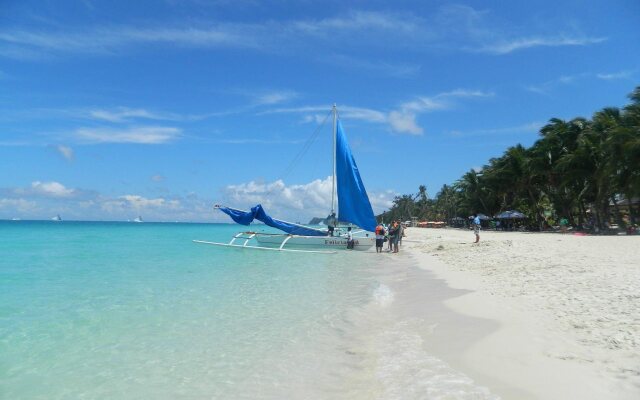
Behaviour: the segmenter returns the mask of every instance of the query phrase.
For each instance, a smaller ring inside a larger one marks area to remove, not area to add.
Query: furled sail
[[[283,231],[287,233],[303,236],[327,236],[327,231],[307,227],[300,225],[274,219],[268,215],[266,213],[260,204],[258,204],[249,211],[243,211],[227,207],[217,206],[217,208],[232,218],[236,223],[244,225],[249,225],[254,219],[262,222],[267,225]]]
[[[339,219],[341,221],[353,223],[363,229],[371,232],[375,231],[376,225],[376,220],[367,194],[361,178],[354,158],[349,147],[341,125],[340,121],[337,121],[336,136],[336,166]]]

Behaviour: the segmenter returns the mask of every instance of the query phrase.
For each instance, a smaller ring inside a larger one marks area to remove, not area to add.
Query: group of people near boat
[[[377,225],[375,229],[376,245],[376,253],[383,253],[384,243],[388,243],[388,248],[387,252],[398,253],[400,245],[402,244],[402,238],[404,235],[404,225],[398,220],[397,220],[388,225],[381,223]],[[337,223],[336,212],[332,212],[326,219],[328,229],[326,234],[329,236],[334,236]],[[347,235],[347,249],[354,249],[354,242],[352,228],[348,226]]]
[[[383,253],[384,242],[388,242],[388,248],[387,252],[398,253],[404,234],[404,227],[400,221],[393,221],[389,226],[379,223],[375,230],[376,240],[376,253]]]

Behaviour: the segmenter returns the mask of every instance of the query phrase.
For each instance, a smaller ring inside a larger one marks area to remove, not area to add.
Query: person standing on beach
[[[348,249],[352,250],[354,247],[354,241],[351,227],[348,227],[347,234],[347,249]]]
[[[375,235],[376,233],[376,252],[378,253],[382,253],[385,235],[385,230],[382,224],[379,224],[376,228]]]
[[[566,233],[567,231],[568,224],[568,220],[564,217],[562,217],[559,222],[561,230],[562,233]]]
[[[399,248],[402,243],[402,239],[404,235],[404,225],[400,222],[398,225],[397,240],[396,238],[395,249],[396,254],[399,250]]]
[[[334,231],[337,221],[335,212],[333,212],[327,217],[328,235],[330,236],[334,236]]]
[[[478,243],[480,239],[480,219],[476,212],[473,215],[473,227],[474,233],[476,237],[475,243]]]
[[[394,249],[394,243],[396,238],[397,230],[397,224],[394,220],[390,225],[388,233],[389,235],[389,241],[388,252],[392,252]]]
[[[400,228],[398,221],[394,221],[392,227],[390,231],[390,244],[392,249],[393,249],[392,253],[397,253],[398,251],[398,242],[399,238]]]

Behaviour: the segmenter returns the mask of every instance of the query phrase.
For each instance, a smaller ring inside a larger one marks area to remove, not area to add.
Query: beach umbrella
[[[485,215],[486,214],[478,213],[477,216],[478,216],[480,220],[490,220],[491,218]],[[469,216],[469,219],[473,219],[473,216]]]
[[[494,218],[501,219],[524,219],[527,217],[522,213],[518,211],[510,210],[509,211],[505,211],[495,216],[497,217]]]

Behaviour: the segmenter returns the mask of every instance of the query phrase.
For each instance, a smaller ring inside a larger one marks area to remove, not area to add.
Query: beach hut
[[[524,214],[518,211],[513,210],[509,210],[501,213],[494,217],[499,220],[503,220],[501,226],[503,230],[512,230],[520,225],[515,222],[523,220],[527,218]]]

